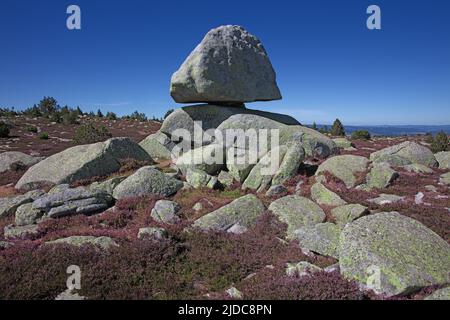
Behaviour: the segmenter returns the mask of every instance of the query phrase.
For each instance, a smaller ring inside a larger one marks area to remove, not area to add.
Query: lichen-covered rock
[[[138,234],[138,239],[151,239],[159,241],[163,240],[167,238],[168,238],[168,234],[166,230],[162,228],[152,227],[147,227],[145,228],[140,228]]]
[[[232,175],[229,172],[225,171],[221,171],[218,176],[218,180],[220,184],[227,187],[233,185],[234,181],[234,179]]]
[[[107,250],[113,247],[117,247],[119,245],[112,238],[103,236],[102,237],[86,236],[70,236],[72,237],[63,238],[51,241],[45,242],[45,245],[51,245],[66,244],[76,246],[82,246],[87,244],[96,246],[104,250]]]
[[[282,222],[287,224],[287,238],[292,239],[294,236],[294,232],[301,227],[306,226],[311,226],[323,222],[325,219],[325,213],[318,205],[309,199],[296,195],[289,195],[276,200],[271,203],[268,209]]]
[[[12,197],[4,198],[0,198],[0,217],[1,217],[13,214],[16,212],[17,208],[24,204],[32,202],[44,194],[44,192],[40,190],[35,190],[31,191],[26,193],[27,194]]]
[[[113,196],[116,199],[120,199],[132,197],[142,196],[150,194],[156,194],[164,196],[169,196],[175,193],[183,187],[183,183],[176,179],[170,177],[158,170],[151,167],[142,167],[122,182],[114,189]]]
[[[268,197],[271,197],[279,195],[287,192],[288,190],[287,188],[282,185],[272,185],[268,190],[266,193],[267,198]]]
[[[391,194],[380,194],[379,197],[367,200],[370,202],[374,203],[378,205],[382,205],[389,204],[397,202],[402,201],[406,198],[404,197]]]
[[[279,169],[272,179],[272,184],[277,185],[281,184],[295,176],[298,171],[300,165],[305,157],[305,152],[301,143],[296,142],[292,142],[287,145],[288,148],[284,156]]]
[[[440,181],[439,181],[441,184],[450,185],[450,172],[443,174],[440,176]]]
[[[88,145],[84,145],[72,147],[49,157],[33,166],[25,173],[16,185],[16,189],[24,189],[37,188],[43,185],[53,185],[65,183],[70,183],[79,180],[88,179],[97,176],[104,176],[115,172],[119,170],[121,166],[120,160],[127,159],[133,159],[150,163],[154,160],[137,144],[128,138],[114,138],[106,141]]]
[[[366,158],[361,156],[347,155],[342,155],[340,156],[335,156],[328,159],[319,166],[316,172],[316,176],[323,175],[326,171],[344,182],[347,188],[352,188],[356,186],[360,182],[357,178],[357,174],[365,173],[369,164],[369,160]]]
[[[342,206],[347,204],[347,202],[345,201],[338,195],[325,187],[322,183],[319,182],[314,184],[311,188],[311,198],[316,202],[321,205],[325,205],[334,207],[338,206]]]
[[[283,159],[288,149],[286,146],[280,146],[273,149],[264,156],[252,169],[242,185],[243,189],[251,189],[261,191],[270,186],[273,176],[277,173],[279,169]]]
[[[240,26],[232,25],[226,25],[210,30],[199,45],[195,48],[184,62],[178,71],[173,74],[170,87],[171,96],[179,103],[208,102],[240,103],[245,102],[277,100],[282,98],[276,82],[276,76],[266,52],[260,41]]]
[[[253,168],[257,163],[259,159],[257,153],[253,154],[252,151],[246,149],[234,148],[232,147],[227,150],[226,163],[227,168],[230,174],[234,179],[240,183],[243,183]]]
[[[186,180],[192,187],[197,188],[206,187],[212,178],[212,176],[201,170],[195,169],[187,169],[186,178]]]
[[[236,225],[242,226],[247,228],[253,226],[258,218],[265,210],[263,203],[254,195],[250,194],[239,198],[228,204],[198,219],[194,222],[193,226],[205,230],[210,230],[210,229],[226,231]]]
[[[25,167],[29,167],[43,160],[45,158],[41,157],[35,157],[25,154],[21,152],[13,151],[8,151],[10,152],[6,152],[0,153],[0,173],[2,173],[6,171],[11,170],[13,165],[15,164],[19,164],[25,166]]]
[[[426,147],[419,144],[415,142],[409,141],[402,142],[403,143],[389,147],[373,153],[370,156],[370,160],[376,162],[387,162],[393,166],[402,166],[410,164],[415,163],[421,164],[430,167],[434,167],[439,166],[432,152]]]
[[[366,186],[368,190],[376,188],[379,189],[383,189],[389,186],[399,175],[395,170],[390,167],[389,163],[383,162],[379,163],[374,163],[372,168],[366,177]]]
[[[335,220],[337,225],[342,228],[347,224],[369,213],[368,208],[363,206],[359,204],[347,204],[349,205],[340,206],[335,208],[331,210],[331,215]]]
[[[448,283],[450,279],[450,245],[432,231],[417,221],[394,212],[369,215],[361,218],[346,226],[341,235],[339,249],[339,259],[341,272],[346,278],[355,280],[372,289],[377,293],[384,294],[389,296],[401,294],[407,294],[422,287]]]
[[[219,127],[220,124],[234,115],[243,114],[253,114],[285,124],[290,125],[300,125],[298,121],[287,115],[249,109],[242,107],[228,107],[209,104],[202,104],[200,105],[188,106],[177,109],[165,119],[161,127],[160,131],[170,137],[174,142],[178,141],[180,136],[185,139],[190,138],[193,142],[195,129],[201,133],[209,132]],[[211,142],[204,136],[203,144],[205,145]],[[183,136],[187,133],[187,137]]]
[[[299,241],[300,247],[326,256],[330,256],[338,259],[339,257],[338,253],[339,239],[340,234],[341,230],[338,226],[332,223],[320,223],[313,226],[306,226],[296,229],[294,233],[295,238]]]
[[[126,179],[126,176],[120,176],[118,177],[114,177],[105,181],[101,182],[96,182],[92,183],[89,187],[89,189],[95,192],[97,191],[112,195],[114,190],[122,181]]]
[[[439,165],[439,168],[442,169],[450,169],[450,151],[445,151],[447,152],[441,152],[437,153],[434,155]]]
[[[91,214],[103,211],[109,208],[113,203],[111,195],[101,190],[91,190],[88,188],[83,187],[73,188],[66,188],[66,186],[61,186],[58,188],[52,189],[50,193],[35,200],[32,205],[32,209],[45,213],[45,217],[56,218],[78,214]]]
[[[171,159],[172,155],[171,151],[175,145],[167,135],[159,131],[158,132],[150,135],[140,142],[139,145],[149,154],[152,159]]]
[[[27,237],[36,235],[39,233],[38,226],[39,225],[35,225],[17,226],[9,225],[4,227],[4,237],[7,239],[22,239]]]
[[[230,298],[235,299],[243,299],[243,293],[238,290],[237,288],[233,287],[232,287],[228,289],[227,288],[226,292]]]
[[[267,133],[267,150],[280,145],[285,145],[294,141],[301,144],[304,149],[307,156],[316,156],[322,158],[328,157],[333,154],[337,153],[338,149],[333,141],[329,138],[315,130],[299,125],[288,125],[270,118],[254,114],[236,114],[221,123],[217,130],[222,132],[222,135],[225,142],[234,142],[235,139],[230,138],[229,135],[235,135],[235,131],[227,131],[230,130],[245,130],[243,131],[253,130],[260,136],[262,132]],[[279,144],[272,146],[272,130],[276,130],[279,140]],[[244,145],[233,145],[236,147],[247,149],[251,149],[251,141]],[[258,149],[260,155],[265,148],[261,144]]]
[[[165,200],[160,200],[155,203],[153,210],[152,208],[151,214],[152,218],[156,220],[157,222],[169,224],[174,224],[180,221],[180,218],[178,214],[181,208],[179,204],[173,201]]]
[[[446,287],[446,288],[439,289],[435,291],[430,295],[424,298],[424,300],[450,300],[450,287]]]
[[[324,271],[323,270],[323,269],[310,263],[306,261],[302,261],[298,263],[287,263],[286,271],[286,275],[290,277],[299,277],[308,276],[315,273]]]
[[[430,168],[426,166],[421,164],[414,163],[409,165],[403,166],[404,169],[409,172],[420,173],[426,173],[428,174],[433,173],[433,170]]]
[[[15,216],[15,225],[18,226],[24,226],[37,223],[38,220],[43,216],[44,212],[40,210],[34,208],[32,203],[26,203],[17,208]]]
[[[176,160],[176,165],[179,170],[185,175],[188,169],[196,169],[204,171],[209,174],[213,175],[221,171],[225,166],[225,150],[223,146],[218,144],[209,145],[193,149],[186,152]]]
[[[348,140],[345,138],[336,138],[331,140],[335,143],[338,148],[345,149],[352,148],[353,146],[352,142]]]

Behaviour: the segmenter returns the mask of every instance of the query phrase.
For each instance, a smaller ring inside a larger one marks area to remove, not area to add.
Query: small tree
[[[83,112],[79,106],[77,106],[76,111],[77,115],[79,116],[83,115]]]
[[[339,119],[336,119],[331,129],[331,135],[336,136],[345,136],[345,131],[344,127]]]
[[[55,99],[52,97],[45,97],[39,102],[38,107],[40,111],[45,117],[49,117],[58,110],[58,105],[56,99]]]
[[[449,143],[449,139],[447,135],[444,131],[440,131],[440,132],[436,134],[431,145],[431,149],[433,153],[437,153],[443,151],[449,151],[450,149]]]
[[[321,127],[319,130],[319,132],[323,134],[327,134],[329,133],[329,129],[328,126],[324,125],[326,126]]]
[[[4,138],[9,136],[10,131],[9,127],[6,123],[2,122],[0,122],[0,137]]]
[[[117,115],[113,112],[107,112],[106,117],[108,120],[117,120]]]
[[[100,109],[98,109],[97,113],[97,117],[101,118],[105,117],[104,116]]]
[[[313,122],[311,129],[312,127],[312,129],[317,131],[318,129],[316,122]]]

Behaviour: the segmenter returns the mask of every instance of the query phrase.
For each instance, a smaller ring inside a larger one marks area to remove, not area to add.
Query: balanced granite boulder
[[[25,167],[29,167],[39,162],[45,158],[41,157],[34,157],[21,152],[12,151],[0,153],[0,173],[13,169],[13,165],[20,165]]]
[[[72,147],[49,157],[33,166],[23,175],[16,185],[16,189],[33,189],[42,186],[69,183],[79,180],[111,174],[119,170],[121,166],[120,160],[131,159],[152,163],[152,160],[145,150],[128,138],[114,138],[106,141],[93,144]]]
[[[415,220],[395,212],[389,212],[365,216],[347,225],[341,234],[339,249],[339,260],[341,272],[346,278],[358,281],[362,285],[370,288],[377,293],[389,296],[401,294],[407,294],[426,286],[446,284],[450,282],[450,245],[431,230]]]
[[[188,57],[177,72],[173,74],[170,87],[170,92],[175,101],[181,103],[204,102],[211,102],[231,104],[239,104],[245,102],[277,100],[282,98],[276,82],[276,76],[265,49],[259,40],[240,26],[226,25],[210,30],[201,42]]]
[[[183,187],[183,182],[171,177],[160,171],[150,166],[146,166],[141,168],[118,185],[113,192],[113,198],[118,199],[143,196],[153,194],[161,195],[167,197],[175,193]]]
[[[433,153],[426,147],[419,144],[415,142],[409,141],[402,142],[403,143],[389,147],[373,153],[370,156],[370,160],[376,162],[387,162],[393,166],[402,166],[411,164],[416,163],[424,165],[430,167],[437,167],[438,163]]]

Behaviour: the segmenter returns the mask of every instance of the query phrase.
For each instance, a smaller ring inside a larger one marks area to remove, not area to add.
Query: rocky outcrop
[[[373,153],[370,156],[370,160],[376,162],[387,162],[393,166],[402,166],[411,164],[416,163],[424,165],[430,167],[437,167],[438,165],[434,155],[428,148],[415,142],[407,141],[400,144],[389,147]]]
[[[450,245],[432,231],[417,221],[392,211],[391,213],[380,213],[363,217],[346,226],[341,235],[339,249],[339,260],[341,272],[346,278],[355,280],[379,293],[390,296],[401,294],[407,294],[422,287],[448,283],[450,279]]]
[[[325,213],[318,205],[309,199],[296,195],[289,195],[272,202],[268,209],[282,222],[287,224],[287,238],[292,239],[296,230],[305,226],[312,226],[322,222],[325,220]]]
[[[158,132],[150,135],[140,142],[139,144],[149,155],[153,159],[171,159],[172,156],[171,151],[175,145],[168,136],[163,133],[159,131]]]
[[[193,149],[186,152],[180,157],[176,161],[176,165],[179,170],[184,174],[186,174],[188,169],[197,169],[205,172],[209,174],[215,174],[219,172],[225,167],[225,150],[222,145],[216,144],[212,144],[210,145]]]
[[[24,204],[32,202],[44,194],[44,192],[40,190],[36,190],[25,193],[27,194],[12,197],[4,198],[0,198],[0,217],[9,215],[14,214],[19,207]]]
[[[13,166],[16,165],[27,167],[34,165],[44,159],[43,157],[34,157],[21,152],[12,151],[0,153],[0,173],[2,173],[9,170],[14,169]]]
[[[394,169],[392,169],[389,163],[383,162],[378,163],[374,163],[368,174],[366,178],[366,183],[365,187],[370,190],[375,188],[378,189],[383,189],[389,186],[399,175]]]
[[[177,72],[173,74],[171,81],[170,92],[175,101],[181,103],[204,102],[220,102],[228,104],[239,104],[244,102],[278,100],[282,98],[276,83],[275,74],[264,47],[258,39],[239,26],[226,25],[210,30],[202,41],[188,57]]]
[[[257,219],[265,210],[263,203],[255,196],[251,194],[239,198],[228,204],[198,219],[194,222],[193,226],[205,230],[213,229],[214,230],[229,231],[237,228],[248,228],[254,225]]]
[[[78,180],[87,179],[97,176],[104,176],[118,171],[121,167],[120,160],[129,159],[134,159],[140,161],[152,162],[150,156],[138,145],[128,138],[114,138],[103,142],[73,147],[51,156],[31,167],[22,177],[16,185],[16,189],[26,189],[35,188],[45,185],[53,185],[73,182]]]
[[[115,199],[119,199],[142,196],[154,194],[165,196],[169,196],[175,193],[183,187],[183,183],[176,179],[172,178],[160,171],[150,166],[141,168],[122,182],[114,189],[113,196]]]

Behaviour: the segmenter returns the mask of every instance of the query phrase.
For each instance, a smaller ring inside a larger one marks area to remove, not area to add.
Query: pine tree
[[[449,139],[447,135],[444,131],[440,131],[440,132],[436,134],[431,145],[431,150],[432,148],[433,153],[437,153],[443,151],[449,151],[450,149],[449,143]]]
[[[339,119],[336,119],[331,129],[331,135],[336,136],[345,136],[345,131],[344,127]]]
[[[100,109],[98,109],[97,113],[97,117],[101,118],[105,117],[104,116]]]
[[[317,131],[318,128],[316,122],[313,122],[312,127],[312,129]]]

